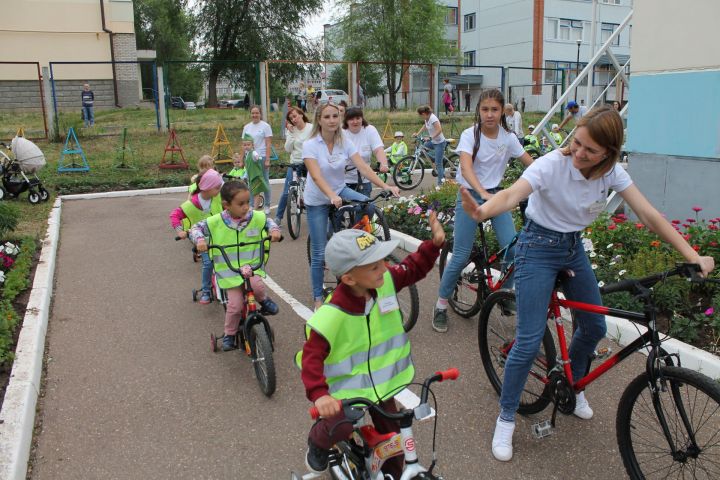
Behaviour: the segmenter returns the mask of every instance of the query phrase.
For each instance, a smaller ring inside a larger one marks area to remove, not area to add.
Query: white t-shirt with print
[[[261,120],[257,123],[248,123],[243,128],[242,135],[248,134],[253,137],[254,149],[257,153],[264,157],[270,152],[266,152],[266,147],[265,138],[273,136],[271,126],[266,122]]]
[[[353,162],[349,158],[358,152],[353,142],[343,134],[343,140],[341,144],[335,144],[331,155],[320,134],[310,138],[303,143],[303,149],[302,153],[303,159],[313,159],[317,161],[322,177],[337,195],[345,186],[345,167]],[[306,205],[313,206],[330,204],[330,200],[315,183],[311,175],[308,175],[303,199]]]
[[[355,144],[362,159],[369,165],[371,161],[373,151],[378,148],[384,148],[384,144],[376,128],[369,124],[367,127],[362,127],[360,131],[356,134],[351,132],[349,129],[344,131],[347,137]],[[345,176],[345,182],[349,184],[356,184],[358,180],[358,172],[354,165],[350,164]],[[367,183],[370,181],[363,177],[363,183]]]
[[[633,183],[628,173],[617,163],[612,170],[599,178],[589,180],[574,166],[570,155],[563,155],[562,150],[554,150],[533,162],[524,172],[521,177],[530,183],[533,191],[529,198],[529,204],[526,210],[527,217],[545,228],[562,233],[582,231],[604,210],[609,191],[622,192]]]
[[[441,132],[437,138],[435,138],[438,128],[434,126],[435,122],[439,124],[439,119],[435,114],[431,113],[426,122],[425,120],[424,126],[431,138],[432,143],[436,144],[444,142],[446,140],[443,134]]]
[[[473,171],[482,187],[487,190],[498,187],[501,182],[509,160],[523,155],[524,150],[516,136],[500,126],[497,137],[493,139],[487,137],[481,133],[479,149],[477,154],[473,161]],[[472,156],[474,144],[474,125],[464,130],[461,135],[456,152],[464,152]],[[457,182],[469,189],[473,188],[462,175],[462,169],[458,169],[456,175]]]
[[[519,138],[523,138],[523,132],[521,115],[518,111],[514,111],[513,116],[506,116],[506,121],[509,130],[513,133]]]

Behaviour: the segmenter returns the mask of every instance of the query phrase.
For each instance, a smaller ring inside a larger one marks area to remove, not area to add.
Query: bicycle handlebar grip
[[[182,238],[178,236],[175,236],[174,239],[175,241],[179,241],[183,239]]]
[[[439,380],[441,382],[447,380],[455,380],[459,377],[460,373],[458,369],[453,367],[444,371],[439,371],[435,373],[441,377]]]
[[[314,420],[317,420],[320,416],[320,414],[317,408],[313,404],[313,406],[309,408],[309,413],[310,417]],[[342,400],[337,400],[338,405],[341,409],[343,408],[343,404]]]
[[[617,292],[621,291],[625,291],[633,289],[637,282],[637,279],[628,279],[615,283],[604,286],[600,288],[600,294],[608,294]]]

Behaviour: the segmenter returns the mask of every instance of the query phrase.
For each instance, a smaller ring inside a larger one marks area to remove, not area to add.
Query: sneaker
[[[279,308],[277,304],[272,300],[270,298],[266,298],[264,301],[260,302],[261,308],[261,313],[267,315],[275,315],[279,312]]]
[[[204,291],[202,291],[200,296],[199,303],[204,305],[209,304],[211,303],[212,299],[210,292]]]
[[[576,405],[574,411],[574,415],[582,419],[587,420],[592,419],[594,412],[590,407],[588,402],[583,392],[581,392],[576,395]]]
[[[281,227],[282,225],[282,219],[278,218],[275,218],[274,221],[278,227]]]
[[[319,474],[327,470],[329,453],[327,450],[320,449],[308,440],[308,449],[306,453],[305,461],[306,465],[311,472]]]
[[[501,312],[503,316],[510,316],[515,314],[517,309],[516,308],[516,304],[515,300],[510,299],[506,299],[499,302],[500,308],[501,308]]]
[[[236,335],[229,335],[225,334],[223,338],[222,350],[227,351],[234,350],[236,347],[235,343],[236,339]]]
[[[434,313],[432,324],[432,327],[436,332],[443,333],[447,332],[448,328],[447,309],[441,309],[435,308]]]
[[[271,213],[270,208],[269,206],[265,206],[264,211],[265,214],[268,215]]]
[[[511,460],[513,453],[512,438],[516,423],[503,421],[498,416],[492,442],[492,452],[494,457],[500,461],[507,461]]]

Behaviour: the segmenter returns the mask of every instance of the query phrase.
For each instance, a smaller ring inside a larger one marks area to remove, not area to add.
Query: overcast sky
[[[335,4],[336,0],[324,0],[323,7],[317,14],[307,19],[304,23],[303,32],[310,38],[320,38],[323,34],[323,25],[327,23],[334,23],[336,17],[338,16],[339,12]]]

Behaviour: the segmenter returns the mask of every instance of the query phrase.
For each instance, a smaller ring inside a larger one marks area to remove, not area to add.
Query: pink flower
[[[709,225],[708,227],[709,229],[714,231],[718,230],[719,227],[718,226],[713,224],[714,225]]]
[[[694,223],[697,221],[694,219],[689,218],[685,220],[690,223]]]
[[[416,206],[414,209],[413,214],[417,215],[422,213],[422,208],[420,206]]]
[[[616,218],[618,218],[622,220],[627,220],[627,216],[623,213],[620,213],[616,215]]]
[[[681,223],[680,220],[675,219],[670,222],[674,225],[679,225]]]
[[[704,312],[706,316],[710,316],[714,314],[714,309],[715,308],[711,307]]]
[[[696,206],[691,207],[693,208],[691,209],[696,212],[696,213],[701,211],[703,210],[702,207],[696,205]]]
[[[640,223],[636,223],[635,226],[637,229],[641,229],[645,227],[644,224]]]
[[[609,231],[610,230],[615,230],[617,228],[616,225],[612,224],[607,227]]]

